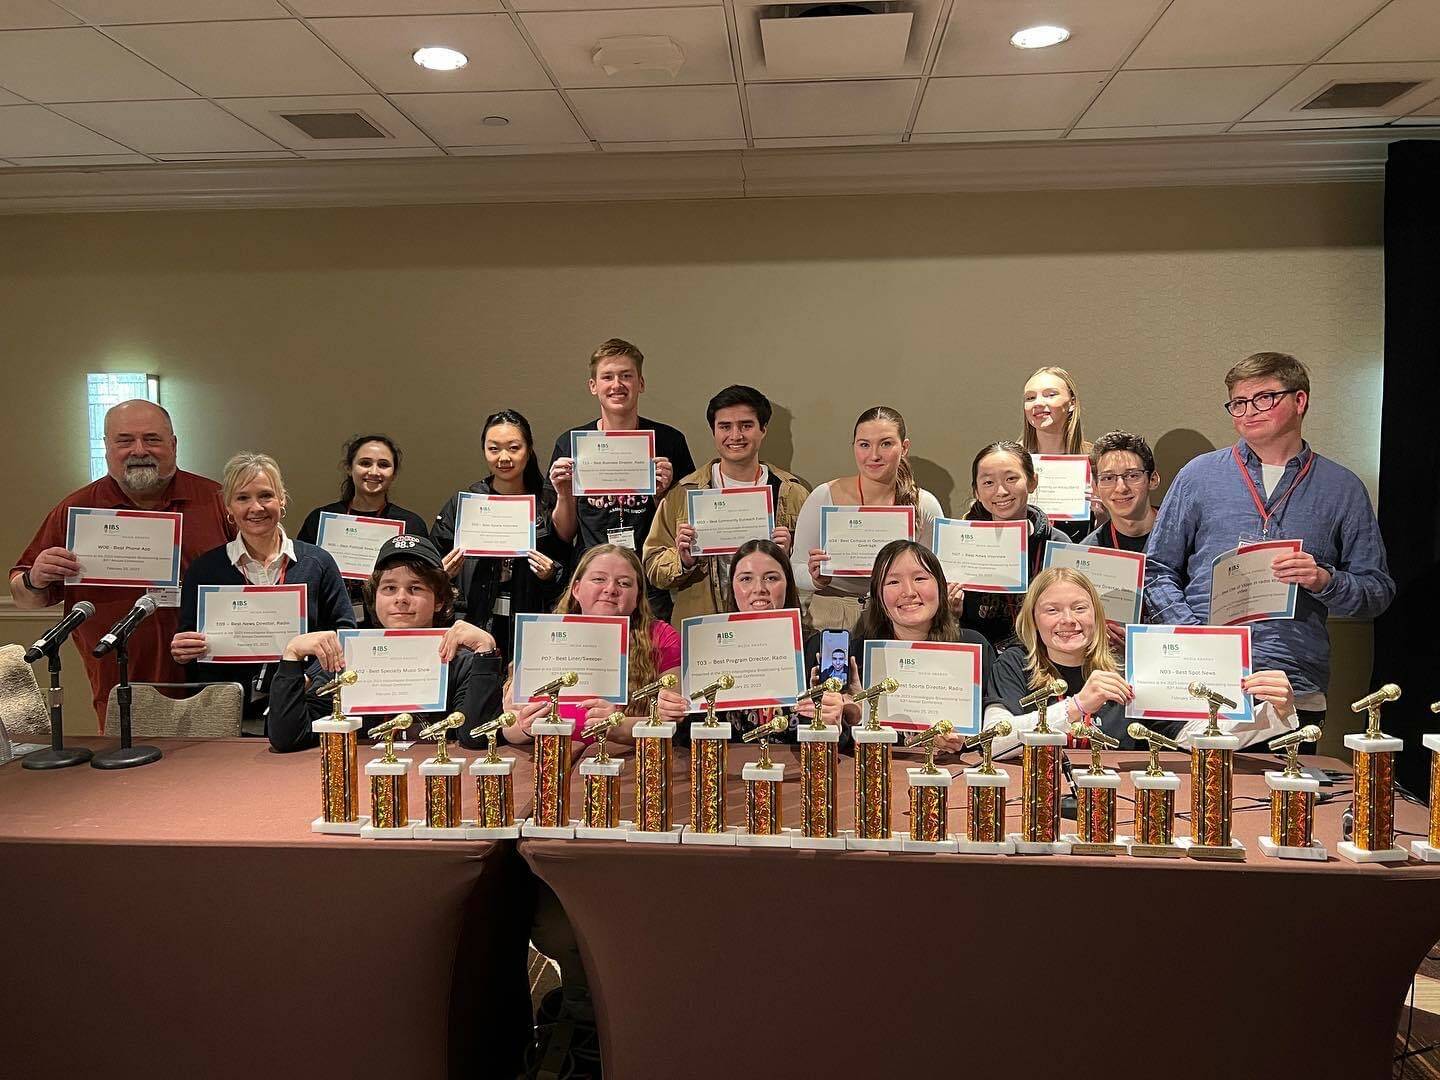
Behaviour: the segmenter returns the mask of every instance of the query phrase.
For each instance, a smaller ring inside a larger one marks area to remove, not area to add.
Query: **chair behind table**
[[[165,737],[198,738],[238,737],[241,733],[241,720],[245,697],[243,687],[234,681],[198,684],[176,683],[132,683],[132,734],[135,739]],[[118,734],[120,725],[116,689],[112,689],[107,703],[106,732]],[[166,691],[179,695],[170,697]]]

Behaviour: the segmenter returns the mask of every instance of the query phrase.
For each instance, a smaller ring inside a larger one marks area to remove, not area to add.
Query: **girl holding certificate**
[[[1032,580],[1042,567],[1046,544],[1051,541],[1069,542],[1069,538],[1054,528],[1042,510],[1028,503],[1038,481],[1030,451],[1016,442],[1000,441],[983,448],[972,461],[972,493],[975,500],[966,516],[968,520],[1027,521],[1029,525],[1028,555]],[[1023,598],[1015,594],[972,591],[951,599],[961,603],[960,624],[978,632],[1002,653],[1016,643],[1015,620]]]
[[[936,497],[918,486],[908,460],[910,445],[903,416],[893,408],[878,405],[862,413],[854,426],[852,443],[858,473],[819,485],[805,500],[796,522],[792,559],[793,574],[803,588],[814,589],[809,605],[809,624],[815,628],[852,629],[858,619],[868,583],[866,577],[837,577],[821,573],[827,554],[820,546],[822,506],[909,506],[915,508],[915,537],[928,545],[933,533],[933,521],[944,514]]]
[[[228,516],[239,533],[236,539],[193,560],[182,582],[179,628],[170,645],[173,660],[186,667],[189,682],[239,682],[246,690],[245,718],[263,717],[275,666],[265,662],[213,664],[204,662],[210,651],[205,632],[198,624],[200,585],[244,586],[306,585],[306,625],[309,630],[331,630],[356,626],[345,584],[333,557],[321,548],[289,538],[281,524],[286,508],[286,493],[278,464],[268,455],[242,451],[227,462],[222,483],[222,497]]]
[[[1022,405],[1024,422],[1022,428],[1021,444],[1030,452],[1051,455],[1089,455],[1092,446],[1083,437],[1080,400],[1073,378],[1065,369],[1055,366],[1045,366],[1038,369],[1025,384]],[[1080,541],[1094,526],[1093,521],[1067,521],[1054,526],[1071,541]],[[1092,500],[1092,510],[1099,511],[1099,504]]]

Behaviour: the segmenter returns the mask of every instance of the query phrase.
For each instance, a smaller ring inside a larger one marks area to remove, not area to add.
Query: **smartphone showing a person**
[[[818,679],[817,685],[832,677],[837,679],[845,686],[849,681],[849,660],[850,632],[843,630],[822,630],[820,654],[817,658]]]

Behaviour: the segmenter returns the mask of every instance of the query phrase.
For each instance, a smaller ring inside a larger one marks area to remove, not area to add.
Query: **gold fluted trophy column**
[[[672,764],[672,748],[677,726],[674,722],[660,722],[658,712],[660,690],[675,689],[679,682],[674,674],[667,674],[629,696],[632,704],[648,700],[648,719],[635,725],[633,732],[635,744],[636,794],[635,826],[626,836],[628,842],[657,843],[679,843],[682,829],[673,823]]]
[[[1008,836],[1017,854],[1064,854],[1069,848],[1060,838],[1061,759],[1066,741],[1066,735],[1049,728],[1048,711],[1052,701],[1066,692],[1065,682],[1055,679],[1022,699],[1019,703],[1022,709],[1034,705],[1037,712],[1037,722],[1034,730],[1019,735],[1022,746],[1022,810],[1021,831]]]
[[[1225,734],[1219,726],[1218,717],[1221,708],[1237,709],[1237,703],[1199,683],[1193,683],[1188,687],[1190,695],[1207,702],[1208,722],[1206,730],[1191,739],[1191,836],[1177,840],[1191,858],[1242,861],[1246,858],[1244,844],[1232,836],[1233,778],[1234,754],[1241,744],[1238,737]]]
[[[811,722],[797,726],[797,741],[799,745],[801,781],[801,829],[792,839],[792,847],[799,849],[845,850],[848,838],[839,831],[836,785],[838,773],[838,744],[841,730],[840,725],[827,725],[818,703]],[[886,681],[857,695],[856,700],[869,700],[880,693],[890,692],[884,688]]]
[[[1129,853],[1132,857],[1149,858],[1182,858],[1186,851],[1176,840],[1174,833],[1176,795],[1182,783],[1177,773],[1163,769],[1159,760],[1160,750],[1184,752],[1179,744],[1137,722],[1132,722],[1126,730],[1131,738],[1148,743],[1149,759],[1147,769],[1130,772],[1135,791],[1135,836],[1129,846]]]
[[[506,839],[519,837],[519,826],[515,820],[513,774],[515,757],[501,757],[498,751],[498,741],[501,729],[512,726],[517,720],[516,713],[507,712],[470,730],[472,738],[487,738],[486,755],[470,763],[469,774],[475,779],[476,817],[466,828],[466,839]]]
[[[408,773],[413,761],[409,758],[398,758],[395,753],[396,736],[412,727],[413,717],[408,713],[402,713],[370,730],[370,737],[377,741],[383,740],[384,748],[382,756],[366,763],[364,771],[370,781],[371,811],[369,822],[362,827],[360,835],[368,839],[413,839],[415,823],[409,820],[408,803]]]
[[[424,824],[415,826],[416,839],[465,839],[466,827],[462,812],[462,775],[467,759],[450,757],[448,750],[449,733],[463,725],[465,718],[463,713],[455,711],[421,729],[417,737],[421,739],[435,739],[436,754],[420,764],[419,771],[425,783],[426,815]]]
[[[329,684],[316,692],[320,696],[332,697],[332,715],[327,719],[314,721],[310,729],[320,737],[322,779],[322,814],[310,824],[313,832],[330,834],[358,835],[368,820],[359,815],[358,734],[363,721],[344,716],[342,700],[343,687],[356,684],[358,673],[351,669],[340,672]]]
[[[879,706],[883,695],[897,691],[900,685],[891,677],[862,692],[855,700],[867,709],[867,721],[850,729],[854,741],[855,817],[853,830],[844,833],[848,848],[863,850],[902,850],[905,837],[892,833],[892,801],[891,772],[893,749],[899,738],[899,731],[879,723]],[[840,689],[839,680],[827,680],[836,684],[836,690]],[[823,691],[828,687],[817,687],[816,691]]]
[[[705,717],[690,724],[690,755],[691,807],[689,824],[681,832],[681,843],[734,846],[740,828],[727,826],[726,802],[728,743],[732,733],[732,724],[717,720],[716,699],[719,693],[734,688],[734,677],[723,673],[713,683],[689,695],[692,701],[705,700]]]
[[[580,763],[578,768],[583,784],[583,811],[581,820],[576,823],[576,838],[624,840],[634,823],[620,820],[620,778],[623,762],[608,755],[606,744],[611,730],[623,723],[627,717],[624,711],[614,711],[606,718],[587,725],[582,734],[585,739],[595,739],[596,754]]]
[[[576,672],[565,672],[535,690],[532,696],[548,698],[548,711],[543,721],[537,720],[531,727],[534,749],[534,793],[532,814],[522,825],[521,834],[526,837],[570,839],[574,837],[574,827],[570,824],[571,746],[574,725],[558,715],[561,691],[578,683]]]
[[[910,831],[902,836],[902,851],[923,853],[954,852],[958,850],[956,841],[950,838],[948,829],[949,791],[954,778],[949,770],[937,767],[934,762],[937,739],[953,732],[953,724],[947,720],[941,720],[908,740],[906,746],[922,746],[927,754],[922,767],[907,769],[909,797]]]
[[[1119,741],[1108,735],[1095,723],[1082,722],[1071,726],[1071,734],[1089,741],[1091,760],[1088,768],[1074,777],[1077,791],[1077,834],[1068,837],[1071,855],[1114,855],[1127,853],[1131,838],[1117,834],[1117,798],[1121,780],[1118,771],[1105,768],[1101,756],[1102,751],[1119,749]]]
[[[758,725],[742,736],[742,742],[759,742],[760,754],[758,759],[743,766],[742,777],[746,790],[746,821],[744,830],[736,837],[739,846],[773,847],[791,847],[794,830],[785,829],[782,793],[785,766],[772,760],[769,753],[769,740],[788,730],[790,720],[782,714],[778,714],[769,721]]]
[[[966,739],[961,752],[982,751],[982,760],[978,767],[965,770],[963,778],[967,788],[967,814],[966,835],[955,840],[959,853],[996,855],[1014,853],[1013,843],[1006,836],[1006,803],[1010,777],[1005,770],[995,768],[992,758],[994,738],[1010,736],[1012,729],[1011,722],[1003,719]]]
[[[1394,757],[1403,747],[1403,740],[1385,735],[1380,728],[1380,710],[1385,702],[1397,700],[1402,694],[1396,684],[1385,684],[1379,690],[1352,704],[1352,712],[1367,713],[1367,727],[1364,732],[1345,736],[1344,743],[1353,753],[1353,841],[1343,841],[1336,846],[1338,854],[1353,862],[1408,862],[1409,852],[1396,845],[1394,834]]]
[[[1432,734],[1422,736],[1422,746],[1431,751],[1430,768],[1430,803],[1428,833],[1425,840],[1414,840],[1411,845],[1412,854],[1423,862],[1440,862],[1440,734]],[[1440,702],[1435,702],[1429,706],[1431,713],[1440,713]]]
[[[1286,763],[1282,771],[1265,771],[1264,776],[1270,791],[1270,835],[1256,838],[1263,855],[1275,858],[1326,861],[1328,854],[1324,845],[1314,839],[1314,821],[1316,801],[1320,786],[1319,780],[1303,773],[1298,757],[1301,742],[1316,742],[1322,736],[1322,729],[1313,725],[1308,725],[1269,741],[1268,748],[1273,752],[1285,751]]]

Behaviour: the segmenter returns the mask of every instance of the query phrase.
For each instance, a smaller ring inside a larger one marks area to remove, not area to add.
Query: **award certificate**
[[[1271,567],[1273,559],[1282,552],[1299,553],[1302,547],[1301,540],[1275,540],[1240,546],[1213,559],[1208,623],[1217,626],[1231,626],[1272,619],[1294,619],[1298,585],[1277,580]]]
[[[735,678],[735,687],[716,696],[718,710],[766,707],[793,707],[805,688],[801,618],[799,610],[788,609],[698,616],[684,619],[681,628],[681,688],[686,697],[711,684],[724,673]],[[703,703],[691,702],[691,712],[703,712]]]
[[[1088,521],[1091,517],[1091,498],[1093,490],[1090,460],[1087,455],[1057,455],[1031,454],[1039,481],[1038,486],[1030,501],[1046,513],[1052,521]]]
[[[1024,593],[1029,585],[1028,521],[977,521],[941,518],[935,521],[932,548],[942,564],[948,583],[958,584],[968,591],[1007,593]]]
[[[590,616],[574,614],[518,614],[514,617],[513,680],[514,701],[537,700],[535,690],[567,672],[574,672],[580,677],[575,686],[565,688],[559,700],[574,703],[597,697],[619,706],[628,703],[629,669],[628,658],[630,619],[624,616]]]
[[[572,487],[576,496],[603,495],[654,495],[656,491],[655,431],[572,431],[572,456],[574,463]]]
[[[1051,542],[1047,542],[1043,567],[1060,566],[1069,567],[1085,575],[1095,587],[1102,600],[1106,622],[1118,626],[1140,622],[1143,599],[1143,586],[1146,557],[1143,553],[1076,544]]]
[[[345,713],[358,715],[406,712],[441,712],[447,708],[448,664],[440,660],[440,644],[446,632],[445,628],[406,628],[402,629],[340,629],[338,633],[346,668],[356,671],[359,680],[344,692]]]
[[[900,730],[924,730],[942,719],[951,721],[957,734],[970,735],[978,733],[982,728],[981,645],[964,643],[870,640],[864,643],[863,685],[871,686],[890,676],[900,684],[896,692],[879,696],[877,715],[881,723]]]
[[[767,486],[687,490],[687,514],[689,522],[696,529],[696,541],[691,550],[693,556],[732,555],[742,545],[752,539],[770,539],[775,529],[774,491]]]
[[[68,509],[65,547],[74,553],[82,568],[81,575],[66,580],[66,585],[178,587],[180,580],[182,517],[181,513],[114,509],[72,508]]]
[[[207,653],[203,659],[211,663],[278,662],[289,639],[308,631],[307,585],[302,584],[262,586],[243,585],[239,586],[200,585],[197,590],[197,631],[207,636]]]
[[[1136,695],[1126,708],[1126,717],[1144,719],[1205,720],[1209,710],[1204,700],[1189,695],[1188,686],[1195,681],[1239,704],[1237,710],[1220,712],[1220,718],[1249,721],[1253,719],[1253,702],[1241,689],[1241,679],[1251,673],[1250,627],[1216,627],[1131,624],[1126,627],[1125,678],[1133,687]]]
[[[524,557],[536,548],[536,501],[533,495],[506,495],[460,492],[453,545],[467,556],[490,557]]]
[[[354,580],[365,580],[370,577],[380,548],[387,540],[403,533],[405,522],[389,519],[348,515],[322,510],[315,543],[333,556],[343,578]]]
[[[915,533],[915,507],[821,506],[820,546],[827,554],[827,560],[822,565],[822,574],[843,577],[867,577],[871,574],[877,554],[887,543],[897,539],[913,540]]]

